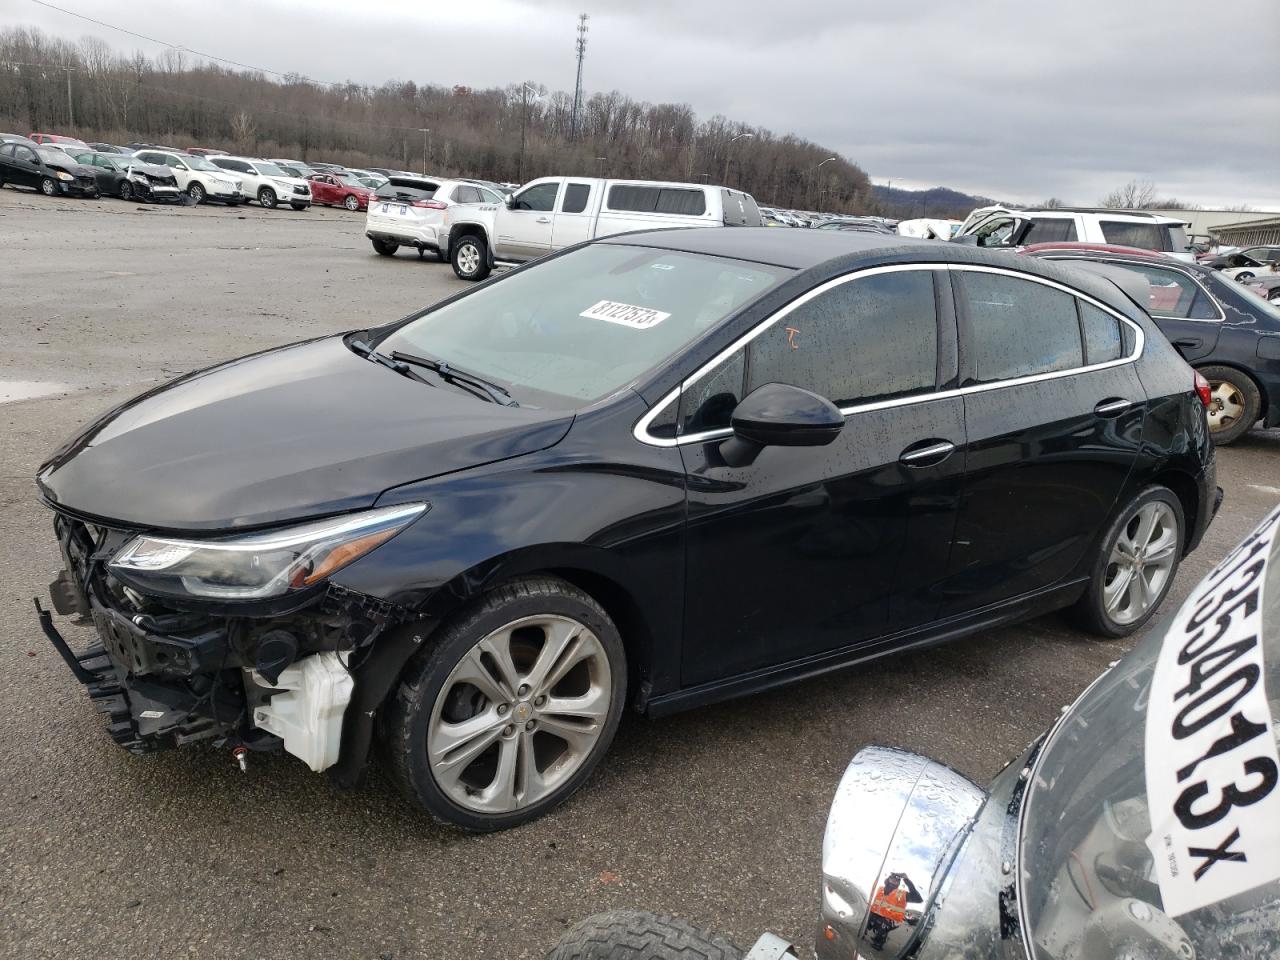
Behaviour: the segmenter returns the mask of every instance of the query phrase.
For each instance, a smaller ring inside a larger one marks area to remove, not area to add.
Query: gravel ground
[[[1096,642],[1049,617],[775,692],[655,721],[629,716],[600,772],[567,806],[526,828],[476,838],[441,828],[400,798],[377,768],[361,790],[340,794],[291,757],[257,758],[246,776],[224,752],[195,749],[134,758],[115,747],[79,687],[39,632],[31,605],[61,565],[46,512],[31,479],[41,459],[79,424],[159,380],[250,351],[399,316],[461,288],[447,266],[409,256],[376,257],[362,234],[363,216],[339,210],[159,209],[108,201],[50,200],[6,187],[0,203],[0,667],[0,957],[168,957],[521,958],[542,956],[568,924],[592,912],[623,905],[677,914],[748,945],[766,927],[808,946],[815,928],[821,836],[828,803],[848,757],[871,741],[920,749],[984,783],[1130,642]],[[1220,479],[1228,498],[1203,547],[1187,561],[1166,610],[1280,499],[1280,431],[1256,432],[1220,454]],[[87,643],[87,631],[72,628],[73,642]]]

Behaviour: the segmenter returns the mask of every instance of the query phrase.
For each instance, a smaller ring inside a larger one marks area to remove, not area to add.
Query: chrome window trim
[[[1054,261],[1079,262],[1083,261],[1130,265],[1135,267],[1152,266],[1159,270],[1169,270],[1185,277],[1201,291],[1218,312],[1218,316],[1213,318],[1193,318],[1147,312],[1154,318],[1200,323],[1225,323],[1225,313],[1216,299],[1197,277],[1172,265],[1159,263],[1153,265],[1131,259],[1114,261],[1082,257],[1060,256],[1046,256],[1039,258]]]
[[[678,398],[686,387],[720,364],[793,311],[817,296],[835,287],[856,279],[886,273],[913,271],[961,271],[999,274],[1042,284],[1076,297],[1115,317],[1135,332],[1135,347],[1129,354],[1116,360],[985,384],[979,384],[839,408],[846,418],[855,413],[871,412],[919,403],[924,403],[1055,379],[1134,363],[1144,350],[1146,334],[1139,324],[1089,295],[1053,280],[1007,268],[973,264],[924,264],[914,263],[866,268],[831,279],[810,290],[759,323],[717,354],[665,395],[635,423],[632,433],[636,440],[651,446],[672,447],[731,436],[731,428],[720,428],[668,438],[655,437],[648,433],[648,428],[656,417]]]

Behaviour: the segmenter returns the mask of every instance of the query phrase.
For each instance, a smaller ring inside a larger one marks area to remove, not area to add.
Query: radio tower
[[[576,46],[577,68],[577,73],[571,120],[571,129],[570,140],[576,140],[578,120],[582,97],[583,65],[587,43],[588,24],[589,16],[585,12],[580,14],[578,20]]]

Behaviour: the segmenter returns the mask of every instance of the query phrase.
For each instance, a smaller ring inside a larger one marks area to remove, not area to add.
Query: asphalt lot
[[[628,717],[603,768],[572,801],[530,827],[475,838],[441,828],[401,799],[378,769],[361,790],[339,794],[292,757],[257,758],[246,776],[225,752],[189,749],[135,759],[114,746],[84,694],[38,630],[30,598],[43,596],[61,561],[32,479],[38,463],[69,433],[104,409],[175,374],[269,346],[400,316],[461,288],[448,266],[406,255],[380,259],[362,236],[363,216],[340,210],[288,211],[142,208],[116,201],[51,200],[7,187],[0,195],[0,858],[0,957],[177,957],[521,958],[542,956],[568,923],[603,908],[631,906],[679,914],[747,945],[766,927],[808,946],[815,930],[821,836],[830,797],[849,756],[872,741],[918,749],[984,782],[1056,716],[1085,684],[1132,643],[1092,641],[1053,617],[988,633],[937,650],[889,659],[794,687],[657,721]],[[1186,561],[1165,612],[1280,499],[1280,432],[1273,429],[1220,452],[1219,478],[1228,497],[1202,548]],[[88,631],[72,627],[72,641],[86,644]]]

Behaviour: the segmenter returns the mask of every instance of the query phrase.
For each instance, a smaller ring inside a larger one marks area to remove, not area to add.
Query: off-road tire
[[[1222,429],[1210,431],[1216,445],[1221,446],[1231,444],[1249,431],[1261,416],[1262,399],[1259,388],[1250,376],[1233,367],[1216,365],[1198,368],[1198,372],[1215,388],[1220,384],[1227,383],[1232,385],[1239,394],[1243,402],[1244,412],[1237,421]]]
[[[451,254],[451,261],[455,274],[462,280],[477,282],[486,279],[492,270],[489,263],[487,245],[483,239],[475,235],[465,235],[452,245]],[[468,256],[468,251],[474,251],[475,262],[479,265],[469,273],[460,265],[460,261],[472,259]]]
[[[1132,499],[1116,514],[1102,538],[1091,571],[1087,589],[1068,613],[1080,628],[1103,639],[1114,639],[1131,635],[1151,619],[1167,597],[1176,578],[1186,540],[1186,518],[1181,502],[1173,491],[1163,485],[1151,485]],[[1122,624],[1114,621],[1106,611],[1103,596],[1106,574],[1117,539],[1141,507],[1155,499],[1164,500],[1172,509],[1178,525],[1177,544],[1172,568],[1160,595],[1147,611],[1134,621]]]
[[[272,188],[263,186],[259,191],[257,195],[257,199],[260,205],[267,209],[274,209],[278,203],[278,199],[275,192]]]
[[[207,198],[207,192],[201,183],[197,181],[192,181],[189,185],[186,192],[193,200],[196,206],[205,202]]]
[[[510,828],[538,818],[568,798],[586,781],[607,751],[617,728],[626,700],[626,659],[620,635],[604,609],[588,594],[565,581],[547,575],[515,579],[483,593],[433,633],[426,647],[410,660],[379,718],[380,745],[386,763],[405,796],[442,822],[476,832],[490,832]],[[611,688],[610,708],[599,737],[581,766],[557,789],[539,801],[512,813],[488,814],[465,809],[450,799],[435,781],[425,747],[435,701],[453,669],[478,641],[506,624],[526,616],[556,613],[574,618],[595,633],[609,660]]]
[[[394,256],[400,245],[393,242],[376,239],[372,239],[371,242],[374,250],[380,255],[389,257]]]
[[[547,955],[546,960],[740,960],[744,952],[725,939],[674,917],[629,910],[613,910],[586,918],[569,929]]]

